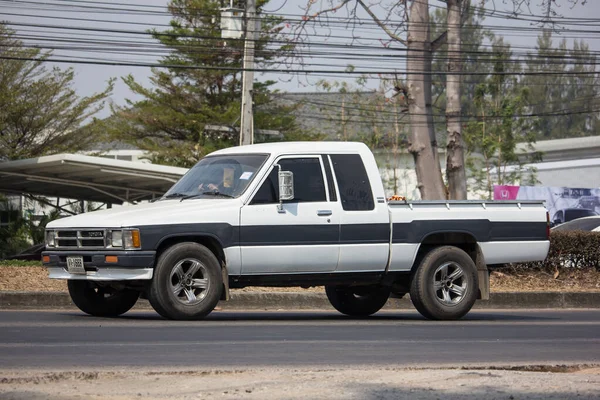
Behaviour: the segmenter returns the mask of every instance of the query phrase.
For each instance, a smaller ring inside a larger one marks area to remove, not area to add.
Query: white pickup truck
[[[461,318],[471,309],[476,299],[489,299],[488,265],[544,260],[549,248],[549,220],[542,202],[426,201],[413,202],[387,201],[374,156],[364,144],[344,142],[301,142],[254,145],[230,148],[215,152],[202,159],[161,198],[155,202],[88,213],[53,221],[47,227],[43,263],[49,270],[49,278],[66,279],[72,300],[83,312],[98,316],[116,316],[127,312],[141,296],[147,298],[158,314],[171,319],[201,319],[211,312],[221,299],[229,300],[229,289],[251,286],[323,286],[330,302],[339,312],[352,316],[368,316],[381,309],[390,296],[402,296],[407,293],[418,311],[427,318],[444,320]]]

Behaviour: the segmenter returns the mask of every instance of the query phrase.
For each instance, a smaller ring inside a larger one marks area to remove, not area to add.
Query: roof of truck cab
[[[356,142],[315,141],[311,142],[287,142],[267,143],[232,147],[216,151],[209,155],[244,154],[252,153],[261,154],[274,154],[297,153],[347,153],[349,152],[356,153],[368,151],[368,147],[364,143]]]

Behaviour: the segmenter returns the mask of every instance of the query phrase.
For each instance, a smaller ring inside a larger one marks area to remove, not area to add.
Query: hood
[[[50,229],[63,228],[107,228],[136,227],[148,225],[155,225],[198,222],[225,222],[225,215],[237,214],[241,204],[241,199],[189,199],[181,201],[179,198],[136,205],[132,205],[80,214],[70,217],[63,218],[50,222],[46,227]],[[219,212],[215,213],[218,208]]]

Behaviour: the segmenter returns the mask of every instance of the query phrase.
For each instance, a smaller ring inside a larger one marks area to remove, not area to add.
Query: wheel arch
[[[227,261],[224,250],[224,246],[217,236],[207,233],[200,233],[198,234],[181,234],[169,235],[162,238],[157,247],[155,261],[155,265],[161,254],[170,247],[176,244],[186,242],[193,242],[204,246],[212,252],[220,263],[223,279],[223,289],[221,297],[221,300],[230,300],[229,285],[229,281],[228,272],[226,267]]]
[[[473,261],[477,269],[478,281],[478,299],[489,300],[489,273],[482,250],[473,234],[467,231],[445,231],[443,232],[433,232],[427,235],[421,242],[415,255],[411,269],[411,276],[415,272],[425,255],[433,249],[442,246],[454,246],[464,251]]]
[[[156,259],[168,248],[178,243],[187,242],[194,242],[203,245],[209,249],[221,263],[226,263],[226,259],[222,242],[215,235],[206,233],[200,234],[181,234],[169,235],[162,238],[157,246],[156,255]]]

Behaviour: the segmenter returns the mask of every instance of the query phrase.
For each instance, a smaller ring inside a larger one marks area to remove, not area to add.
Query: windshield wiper
[[[180,201],[182,201],[188,199],[196,198],[205,195],[221,196],[222,197],[233,198],[235,197],[228,194],[222,193],[216,190],[211,190],[213,191],[207,191],[199,193],[187,195],[182,196]]]
[[[217,190],[213,190],[211,191],[207,191],[200,193],[204,195],[209,195],[220,196],[230,198],[234,198],[234,196],[220,192]]]
[[[189,195],[185,193],[171,193],[169,194],[164,196],[160,199],[167,199],[176,198],[185,197]]]

